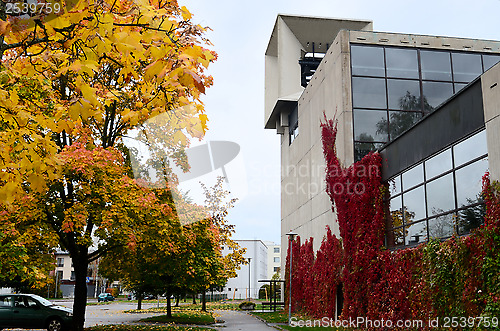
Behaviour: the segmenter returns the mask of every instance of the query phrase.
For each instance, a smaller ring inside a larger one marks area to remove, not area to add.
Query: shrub
[[[254,310],[255,308],[255,303],[249,301],[245,301],[239,304],[239,308],[242,310]]]

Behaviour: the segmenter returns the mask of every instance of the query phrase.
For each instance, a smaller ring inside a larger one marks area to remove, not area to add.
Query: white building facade
[[[221,293],[231,300],[234,299],[245,299],[249,298],[254,299],[258,298],[258,294],[260,287],[265,284],[257,281],[267,279],[268,275],[268,247],[262,240],[235,240],[242,248],[246,248],[246,252],[244,256],[246,260],[250,259],[250,263],[244,264],[237,272],[237,277],[229,279],[226,285]],[[228,247],[224,247],[223,254],[229,254],[230,252]]]

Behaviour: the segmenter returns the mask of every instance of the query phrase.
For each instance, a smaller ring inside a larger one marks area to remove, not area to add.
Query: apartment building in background
[[[390,249],[413,246],[433,238],[447,238],[454,234],[465,235],[481,224],[484,207],[480,196],[482,175],[488,170],[492,179],[500,180],[500,65],[495,65],[500,59],[500,42],[496,41],[382,32],[375,32],[371,21],[335,19],[286,15],[278,15],[265,55],[265,128],[276,130],[281,143],[281,264],[283,271],[288,247],[287,231],[295,231],[304,240],[313,237],[315,250],[319,248],[328,225],[339,238],[339,230],[330,200],[325,190],[325,162],[323,156],[320,125],[325,117],[337,120],[337,153],[342,165],[348,167],[371,151],[380,151],[384,160],[382,176],[392,189],[386,200],[388,211],[386,230],[386,246]]]
[[[244,256],[246,260],[250,259],[249,263],[241,265],[240,269],[236,271],[237,276],[229,279],[223,289],[217,294],[223,294],[221,296],[230,300],[235,299],[257,299],[259,295],[259,291],[263,285],[269,284],[258,280],[270,280],[269,271],[274,270],[274,266],[280,267],[274,263],[270,270],[269,262],[270,256],[274,257],[276,245],[272,242],[253,239],[255,240],[234,240],[241,248],[246,248],[246,252]],[[230,247],[223,247],[223,255],[230,254]]]
[[[75,281],[74,267],[69,253],[62,251],[56,251],[56,260],[55,279],[59,291],[63,298],[70,298],[74,297]],[[96,297],[105,290],[104,279],[99,279],[98,274],[98,265],[97,260],[89,264],[87,278],[87,297]],[[50,296],[56,296],[56,292],[50,294]]]
[[[270,280],[277,272],[281,277],[281,245],[275,243],[270,241],[266,241],[263,243],[265,243],[268,249],[268,259],[267,266],[268,264],[267,279]]]

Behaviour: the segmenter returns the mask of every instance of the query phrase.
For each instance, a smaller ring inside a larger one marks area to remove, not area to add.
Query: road
[[[93,305],[87,305],[85,327],[95,326],[101,324],[121,324],[127,322],[133,322],[148,317],[156,315],[154,314],[127,314],[122,311],[136,309],[137,305],[137,302],[118,301],[107,304]],[[73,300],[61,300],[59,301],[54,301],[55,304],[71,308],[73,307]],[[157,306],[157,303],[143,303],[141,308],[145,309]],[[88,300],[91,302],[95,302],[95,300]]]

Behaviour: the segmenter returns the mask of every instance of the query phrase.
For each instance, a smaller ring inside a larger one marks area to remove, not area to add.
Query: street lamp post
[[[289,266],[289,305],[288,324],[290,325],[291,320],[292,300],[292,264],[293,252],[292,243],[294,239],[298,234],[293,232],[290,229],[290,232],[286,234],[288,236],[289,242],[290,257]]]
[[[249,281],[248,286],[249,284],[248,289],[249,287],[248,297],[251,298],[251,259],[253,259],[249,257],[248,259],[249,267]]]

